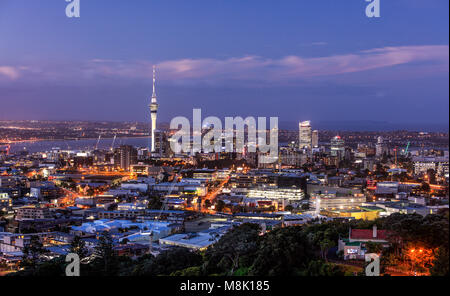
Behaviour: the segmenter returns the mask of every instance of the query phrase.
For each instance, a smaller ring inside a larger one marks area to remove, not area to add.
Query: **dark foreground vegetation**
[[[277,229],[262,235],[257,224],[243,224],[227,233],[213,246],[202,252],[192,251],[182,248],[174,248],[164,252],[158,256],[145,255],[134,260],[128,257],[117,256],[113,251],[111,238],[105,233],[100,239],[100,243],[96,250],[96,259],[89,263],[81,265],[81,276],[210,276],[215,275],[228,276],[232,275],[243,276],[280,276],[284,275],[307,276],[337,276],[356,275],[329,258],[336,248],[339,237],[348,237],[349,227],[365,229],[370,229],[375,223],[379,229],[385,229],[390,231],[389,239],[392,246],[384,249],[374,244],[369,244],[370,251],[382,254],[382,270],[386,275],[385,268],[402,264],[417,265],[410,267],[420,269],[430,275],[448,275],[449,263],[448,233],[449,229],[448,211],[439,215],[429,215],[425,217],[418,215],[404,215],[396,214],[373,221],[353,221],[349,222],[333,221],[324,223]],[[48,261],[43,261],[39,259],[44,251],[39,242],[34,242],[31,247],[26,249],[21,271],[10,275],[21,276],[65,276],[66,263],[63,256]],[[408,253],[412,248],[429,250],[429,257],[413,262]],[[86,256],[86,249],[81,240],[75,239],[71,246],[71,251],[79,254],[81,258]]]

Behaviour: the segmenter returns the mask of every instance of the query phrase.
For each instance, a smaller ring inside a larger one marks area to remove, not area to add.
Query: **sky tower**
[[[155,152],[155,134],[157,117],[158,103],[157,105],[156,86],[155,88],[156,80],[156,66],[153,66],[153,92],[151,100],[151,104],[149,105],[151,113],[151,152]]]

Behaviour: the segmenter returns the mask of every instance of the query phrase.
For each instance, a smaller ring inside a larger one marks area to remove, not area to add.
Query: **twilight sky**
[[[365,17],[365,0],[191,0],[81,0],[81,19],[70,19],[65,16],[65,0],[30,1],[26,0],[0,0],[0,119],[20,119],[146,121],[150,118],[148,106],[151,94],[151,68],[154,63],[158,66],[157,92],[160,105],[159,119],[166,122],[179,115],[191,116],[192,108],[202,108],[204,116],[278,116],[281,121],[344,121],[363,120],[386,121],[393,123],[449,123],[449,0],[381,0],[381,19],[370,19]]]

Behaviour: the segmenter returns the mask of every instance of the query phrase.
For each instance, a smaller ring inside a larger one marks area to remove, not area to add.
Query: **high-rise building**
[[[386,152],[387,154],[387,147],[382,136],[379,136],[377,140],[376,149],[376,157],[382,157]]]
[[[319,132],[318,130],[314,130],[312,133],[312,147],[315,148],[319,147]]]
[[[156,68],[154,65],[153,70],[153,92],[151,100],[151,104],[149,105],[151,113],[151,152],[155,152],[155,134],[157,118],[157,114],[158,108],[156,92]]]
[[[137,149],[137,158],[138,162],[141,161],[143,161],[147,159],[149,154],[149,148],[147,147],[141,147]]]
[[[299,124],[299,148],[302,149],[306,149],[304,148],[311,150],[312,144],[312,135],[311,122],[309,121],[304,121]]]
[[[340,158],[338,159],[343,159],[345,155],[345,145],[344,140],[339,136],[335,136],[331,141],[331,153],[330,151],[331,156],[334,156]]]
[[[137,163],[137,150],[132,146],[127,145],[123,145],[118,148],[115,149],[114,154],[114,165],[126,171],[130,171],[130,166]]]
[[[166,133],[163,131],[159,130],[155,130],[155,147],[154,154],[155,154],[160,157],[169,156],[171,151],[170,146],[170,142],[168,141],[168,137]]]

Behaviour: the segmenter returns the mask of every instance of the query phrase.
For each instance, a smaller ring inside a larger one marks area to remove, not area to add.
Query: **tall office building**
[[[154,65],[153,70],[153,92],[151,100],[151,104],[149,105],[151,113],[151,152],[155,152],[155,134],[157,118],[157,114],[158,108],[156,92],[156,68]]]
[[[376,149],[376,157],[382,157],[386,152],[387,154],[387,147],[382,136],[379,136],[377,140]]]
[[[155,130],[155,147],[154,154],[160,157],[170,156],[171,152],[170,143],[168,139],[168,135],[163,131],[159,130]]]
[[[345,155],[345,145],[344,140],[339,136],[335,136],[331,141],[331,153],[330,151],[331,156],[336,156],[340,159],[343,159]]]
[[[131,166],[132,165],[137,163],[137,150],[132,146],[127,145],[123,145],[118,148],[115,149],[114,154],[114,165],[126,171],[129,171]]]
[[[304,121],[299,124],[299,148],[302,149],[306,149],[304,148],[311,150],[312,144],[312,135],[311,122],[309,121]]]
[[[312,147],[315,148],[319,147],[319,132],[318,130],[314,130],[312,133]]]

